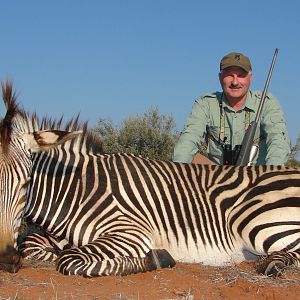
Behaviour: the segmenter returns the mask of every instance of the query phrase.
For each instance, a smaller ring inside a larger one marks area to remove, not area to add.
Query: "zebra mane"
[[[6,152],[8,147],[8,145],[11,139],[12,127],[12,123],[14,118],[19,112],[19,110],[18,105],[16,101],[17,96],[16,95],[12,88],[12,82],[7,80],[6,84],[3,82],[1,82],[3,100],[7,111],[5,117],[1,120],[0,129],[0,138],[1,146],[4,152]]]
[[[31,114],[23,110],[17,101],[17,96],[13,89],[12,81],[8,81],[5,83],[1,81],[3,100],[7,111],[5,116],[0,123],[0,139],[2,150],[7,152],[8,145],[11,139],[11,136],[14,128],[21,132],[33,132],[43,130],[54,130],[75,131],[82,130],[82,135],[79,137],[78,150],[84,149],[88,152],[103,153],[103,146],[100,137],[92,130],[88,128],[88,122],[80,123],[79,120],[79,114],[63,125],[63,116],[56,120],[48,117],[44,117],[40,120],[35,112]]]

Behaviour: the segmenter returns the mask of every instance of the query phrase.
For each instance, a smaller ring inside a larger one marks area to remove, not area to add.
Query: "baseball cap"
[[[247,72],[248,72],[253,69],[252,68],[249,58],[241,53],[235,52],[231,52],[222,58],[220,64],[220,71],[224,70],[224,69],[232,66],[236,66],[240,67],[246,71]]]

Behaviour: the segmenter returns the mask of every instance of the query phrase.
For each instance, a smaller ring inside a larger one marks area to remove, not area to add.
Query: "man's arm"
[[[267,95],[269,96],[266,100],[263,116],[261,121],[266,138],[267,151],[266,162],[267,165],[283,165],[286,163],[291,150],[291,144],[283,111],[278,101],[275,97],[270,94]]]
[[[209,108],[207,100],[200,98],[195,101],[192,110],[185,124],[182,132],[180,136],[178,141],[175,146],[173,156],[173,161],[180,162],[190,163],[193,159],[195,155],[199,150],[202,141],[203,143],[206,132],[206,127],[208,123],[209,117]]]
[[[197,164],[211,165],[215,165],[217,164],[204,155],[199,153],[195,153],[197,154],[193,157],[192,163]]]

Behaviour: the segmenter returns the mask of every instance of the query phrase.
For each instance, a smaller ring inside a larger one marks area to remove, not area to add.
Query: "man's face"
[[[248,73],[244,70],[242,68],[233,66],[234,67],[229,67],[224,69],[219,75],[220,84],[221,84],[224,93],[229,101],[230,102],[236,102],[241,100],[245,100],[248,91],[252,80],[252,73]]]

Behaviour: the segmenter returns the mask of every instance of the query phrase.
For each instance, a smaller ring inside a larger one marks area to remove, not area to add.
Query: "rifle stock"
[[[278,48],[276,48],[275,51],[271,65],[263,91],[261,99],[255,118],[255,120],[251,122],[246,132],[242,142],[242,146],[238,157],[235,165],[248,165],[250,161],[250,155],[253,142],[258,123],[259,123],[265,101],[266,96],[271,78],[274,67],[278,53]]]

